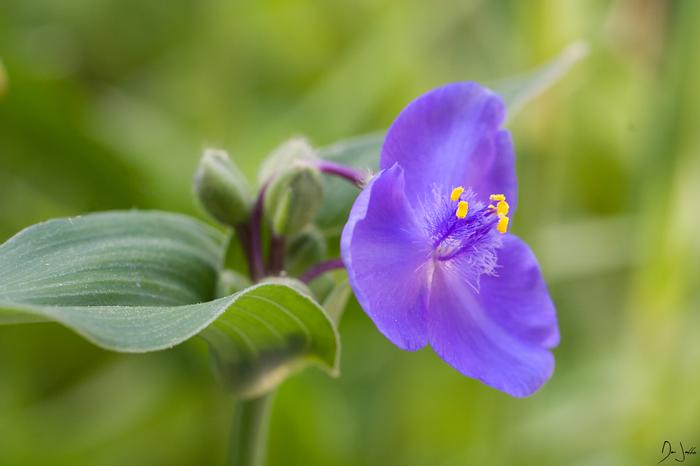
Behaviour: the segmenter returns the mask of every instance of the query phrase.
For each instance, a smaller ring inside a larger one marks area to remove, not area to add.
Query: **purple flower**
[[[388,131],[381,153],[380,170],[356,199],[342,234],[341,251],[351,285],[360,304],[381,332],[400,349],[415,351],[429,344],[441,358],[461,373],[517,397],[529,396],[545,383],[553,373],[554,359],[550,349],[560,342],[554,307],[534,254],[521,240],[507,232],[509,220],[515,210],[517,198],[513,148],[510,133],[500,128],[505,116],[505,107],[500,97],[476,83],[449,83],[416,99],[401,112]]]

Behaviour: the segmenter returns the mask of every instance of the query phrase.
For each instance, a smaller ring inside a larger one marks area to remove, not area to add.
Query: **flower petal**
[[[361,306],[383,334],[399,348],[407,350],[417,350],[427,344],[426,308],[427,275],[424,267],[429,256],[428,243],[422,230],[417,223],[412,209],[404,192],[404,174],[401,166],[395,165],[377,174],[355,201],[341,238],[341,255],[347,270],[350,284]]]
[[[550,297],[535,255],[523,241],[512,235],[503,235],[503,243],[498,252],[497,276],[481,276],[479,296],[483,306],[494,319],[507,328],[520,339],[547,348],[553,348],[559,344],[559,333],[555,309]]]
[[[505,193],[513,208],[516,197],[517,183],[514,170],[513,149],[508,131],[499,129],[505,117],[505,106],[498,95],[476,83],[464,82],[445,85],[426,94],[413,101],[401,112],[388,131],[382,150],[380,167],[385,169],[397,162],[404,169],[409,199],[414,206],[437,184],[447,191],[457,186],[472,187],[480,201],[488,203],[488,196],[493,193]]]
[[[534,256],[523,242],[508,234],[499,252],[497,277],[482,276],[478,294],[462,280],[455,264],[450,267],[440,266],[436,268],[430,292],[429,309],[429,342],[438,355],[460,372],[516,397],[530,396],[550,378],[554,368],[554,358],[549,349],[558,343],[559,335],[553,306]]]
[[[510,132],[505,130],[499,130],[495,135],[494,143],[495,153],[492,164],[488,169],[485,169],[481,175],[475,176],[464,182],[464,186],[471,186],[478,199],[486,203],[490,194],[497,193],[501,193],[505,194],[509,205],[509,215],[513,216],[517,206],[517,177],[515,169],[515,155]],[[470,168],[468,169],[471,171],[477,171]],[[480,192],[484,194],[479,196]]]

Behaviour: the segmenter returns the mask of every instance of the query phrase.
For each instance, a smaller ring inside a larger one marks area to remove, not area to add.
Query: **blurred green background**
[[[167,209],[201,216],[192,201],[190,180],[202,148],[210,144],[228,149],[252,179],[261,159],[285,138],[304,133],[317,145],[387,127],[406,102],[433,87],[455,80],[493,81],[526,71],[552,58],[575,39],[587,40],[592,52],[569,75],[510,121],[518,154],[521,206],[512,228],[530,243],[540,259],[558,310],[562,336],[554,378],[531,399],[514,399],[457,374],[428,350],[406,354],[385,341],[355,304],[342,321],[342,377],[334,381],[311,369],[283,384],[276,399],[270,435],[269,465],[339,466],[584,465],[655,465],[665,439],[688,447],[700,444],[700,251],[696,202],[700,195],[700,2],[689,0],[376,1],[50,0],[1,0],[0,5],[0,53],[8,78],[0,103],[0,240],[5,240],[21,228],[49,218],[107,209]],[[196,465],[223,464],[233,403],[211,375],[205,345],[196,339],[170,351],[145,355],[121,355],[100,350],[56,324],[0,327],[0,465]],[[687,464],[700,464],[698,456],[687,458]]]

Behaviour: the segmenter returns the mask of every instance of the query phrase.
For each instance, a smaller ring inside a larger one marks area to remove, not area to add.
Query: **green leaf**
[[[323,306],[331,319],[336,323],[340,322],[342,316],[349,300],[352,295],[352,290],[348,281],[345,271],[336,273],[342,278],[335,278],[335,284],[330,293],[323,299]]]
[[[229,309],[201,334],[210,343],[218,372],[226,387],[240,397],[256,397],[273,388],[287,376],[310,363],[315,363],[332,375],[338,375],[339,338],[333,325],[320,306],[307,295],[298,291],[291,286],[278,283],[264,283],[248,289],[234,296]]]
[[[508,117],[509,121],[528,103],[536,98],[563,78],[574,65],[588,54],[588,45],[583,42],[574,42],[565,49],[561,54],[551,61],[532,71],[516,77],[504,79],[493,84],[491,88],[502,96],[508,109]]]
[[[337,372],[338,337],[333,325],[320,307],[305,294],[286,284],[274,283],[259,284],[226,297],[213,300],[227,239],[224,234],[189,217],[157,212],[109,212],[68,219],[53,220],[27,228],[0,246],[0,324],[55,320],[101,347],[122,352],[148,352],[172,347],[204,331],[227,384],[239,396],[258,394],[282,380],[284,376],[309,363],[317,363],[333,374]]]
[[[134,211],[101,213],[72,218],[51,220],[25,229],[0,246],[0,303],[19,303],[24,305],[55,306],[175,306],[211,300],[214,296],[218,273],[227,238],[224,234],[189,217],[167,213]],[[0,312],[0,323],[4,316]]]

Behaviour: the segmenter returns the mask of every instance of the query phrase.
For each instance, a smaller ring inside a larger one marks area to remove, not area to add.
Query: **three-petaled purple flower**
[[[477,83],[449,83],[416,99],[401,112],[388,131],[381,153],[380,170],[356,199],[342,235],[341,250],[352,288],[363,309],[388,339],[401,349],[413,351],[429,344],[440,357],[460,372],[514,396],[529,396],[545,383],[553,373],[554,359],[550,350],[560,342],[555,310],[534,254],[520,239],[506,232],[517,201],[517,182],[514,166],[514,153],[510,133],[501,128],[506,110],[500,97]]]

